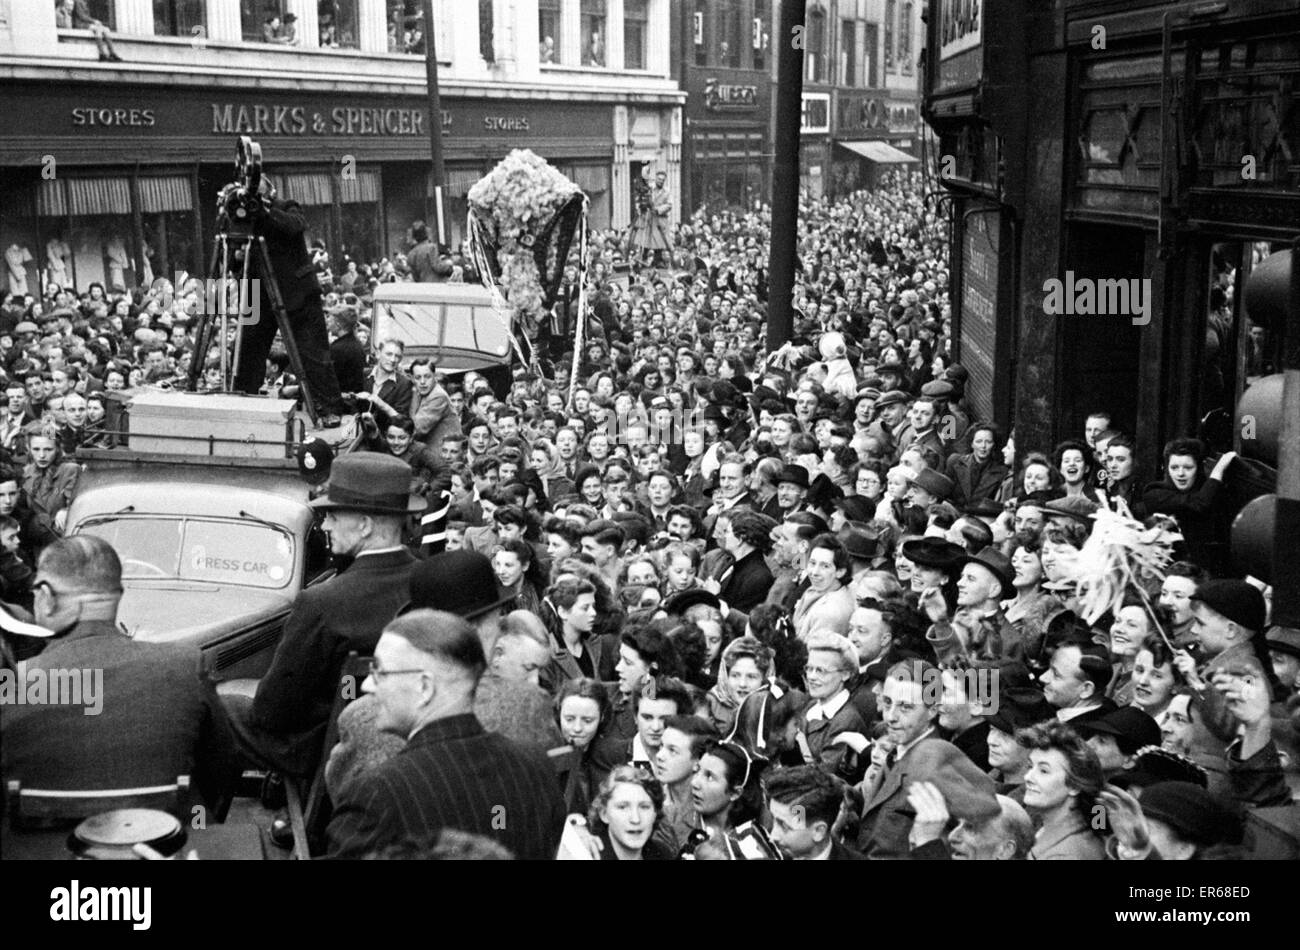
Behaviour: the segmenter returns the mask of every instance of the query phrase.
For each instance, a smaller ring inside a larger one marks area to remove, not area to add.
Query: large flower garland
[[[529,149],[516,149],[468,191],[468,203],[485,239],[495,252],[500,268],[499,284],[512,309],[530,323],[541,319],[546,309],[546,294],[533,250],[555,217],[580,191],[579,187]]]

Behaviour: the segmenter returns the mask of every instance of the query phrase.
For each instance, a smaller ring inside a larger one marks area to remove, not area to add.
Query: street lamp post
[[[426,219],[432,218],[437,241],[440,248],[448,245],[443,190],[445,179],[442,134],[442,122],[434,23],[434,0],[423,0],[424,28],[426,59],[428,124],[430,138],[431,178],[433,187],[432,206],[428,204],[428,198],[426,194]]]

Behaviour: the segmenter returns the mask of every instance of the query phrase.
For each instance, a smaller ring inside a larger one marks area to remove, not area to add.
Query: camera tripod
[[[320,418],[291,327],[283,296],[273,270],[264,237],[253,233],[244,221],[230,226],[216,235],[202,311],[199,317],[195,340],[195,357],[190,368],[188,383],[189,391],[196,391],[215,333],[219,333],[222,392],[231,392],[239,372],[246,314],[253,312],[258,320],[262,314],[251,310],[249,298],[257,293],[250,280],[253,259],[256,255],[258,279],[265,287],[292,370],[299,382],[305,407],[314,425],[320,425]],[[236,312],[231,313],[228,286],[233,279],[238,289]],[[215,313],[208,305],[208,288],[215,288]],[[232,355],[230,343],[231,320],[236,320]],[[231,262],[240,269],[238,276],[231,277]]]

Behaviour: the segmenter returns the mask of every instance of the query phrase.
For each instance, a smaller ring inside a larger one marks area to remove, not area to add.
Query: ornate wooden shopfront
[[[995,419],[1013,421],[1022,444],[1047,445],[1081,433],[1088,411],[1108,409],[1119,427],[1136,434],[1145,471],[1153,472],[1165,439],[1199,433],[1224,447],[1245,448],[1229,414],[1246,386],[1277,369],[1283,329],[1253,326],[1243,310],[1241,289],[1254,263],[1300,235],[1300,4],[1287,0],[1175,3],[1105,0],[1060,0],[1052,4],[941,0],[931,21],[925,114],[941,135],[941,182],[954,198],[954,271],[959,282],[966,278],[970,222],[986,230],[996,217],[998,265],[1016,271],[1011,279],[996,274],[992,321],[987,300],[958,288],[954,306],[964,361],[992,353],[995,370],[986,399]],[[1127,281],[1146,291],[1149,312],[1046,314],[1046,284],[1069,276],[1078,281]]]

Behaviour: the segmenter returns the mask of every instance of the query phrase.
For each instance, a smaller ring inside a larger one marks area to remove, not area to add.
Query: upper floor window
[[[546,64],[561,62],[562,6],[561,0],[539,0],[539,58],[541,63]]]
[[[607,0],[581,0],[580,15],[580,33],[582,45],[582,65],[602,67],[607,65],[606,39],[607,35]]]
[[[160,36],[192,37],[205,35],[206,29],[204,0],[153,0],[154,34]]]
[[[252,42],[262,42],[280,45],[300,45],[297,33],[296,15],[287,12],[285,0],[241,0],[241,29],[244,40]]]
[[[751,44],[754,70],[763,70],[767,68],[767,55],[770,44],[769,0],[754,0],[754,15],[751,26]]]
[[[388,47],[390,52],[424,55],[426,51],[423,0],[388,0]],[[437,57],[440,62],[450,62],[450,45],[446,30],[445,18],[449,15],[442,0],[434,0],[434,40]]]
[[[913,63],[913,5],[910,1],[902,4],[900,21],[899,25],[900,59],[903,72],[911,74]]]
[[[884,29],[884,56],[885,68],[887,72],[895,72],[896,64],[894,44],[895,36],[896,0],[887,0],[886,7]]]
[[[826,75],[825,60],[826,38],[826,15],[823,9],[810,9],[807,14],[807,23],[805,53],[805,80],[819,83],[825,81]]]
[[[839,84],[847,86],[853,86],[857,84],[857,42],[856,22],[852,20],[841,20],[840,47],[840,69]]]
[[[879,33],[878,26],[873,23],[863,23],[864,39],[864,54],[861,73],[862,86],[869,88],[880,86],[878,71],[879,54],[878,45]]]
[[[486,63],[493,64],[495,60],[494,35],[495,31],[494,16],[494,5],[493,0],[479,0],[479,41],[480,55]]]
[[[648,0],[624,0],[624,68],[640,70],[646,68],[647,62]]]
[[[359,48],[359,0],[318,0],[318,20],[320,43],[321,48]]]
[[[709,53],[707,42],[708,34],[708,5],[707,0],[696,0],[692,21],[693,40],[695,52],[695,65],[700,66],[707,66]]]
[[[57,29],[89,29],[90,25],[87,20],[100,22],[111,31],[116,29],[115,8],[115,0],[87,0],[80,11],[76,8],[80,5],[72,0],[55,0],[56,24]]]
[[[716,65],[723,67],[740,68],[743,37],[741,26],[741,13],[739,0],[717,0],[719,21],[716,32],[718,43]]]

